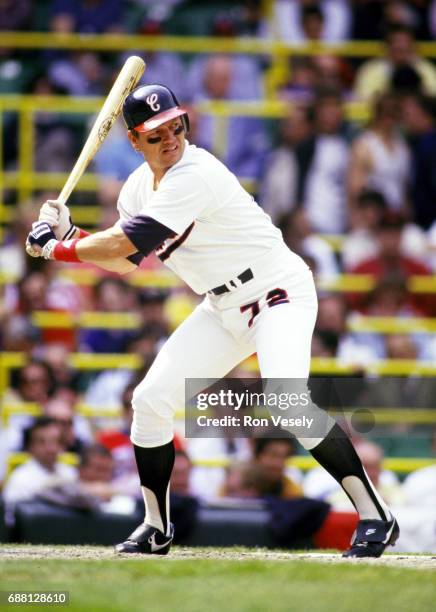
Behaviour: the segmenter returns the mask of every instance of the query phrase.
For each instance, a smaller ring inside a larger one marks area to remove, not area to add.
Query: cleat
[[[352,538],[350,549],[343,553],[342,557],[353,557],[358,558],[371,557],[376,558],[380,557],[388,545],[394,546],[400,534],[400,530],[396,520],[393,516],[391,521],[373,520],[360,520],[355,531]]]
[[[135,553],[148,554],[165,555],[169,552],[174,535],[174,525],[170,522],[170,535],[166,536],[159,529],[143,523],[123,542],[115,546],[115,552],[120,553]]]

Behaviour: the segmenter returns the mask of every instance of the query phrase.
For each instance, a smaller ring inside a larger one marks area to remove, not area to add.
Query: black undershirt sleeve
[[[128,260],[132,263],[138,266],[144,258],[143,254],[139,252],[136,252],[126,258]]]
[[[138,250],[138,253],[131,255],[128,259],[134,263],[138,262],[129,258],[134,258],[147,256],[167,239],[176,236],[175,232],[166,226],[160,223],[154,219],[145,215],[137,215],[130,220],[121,223],[121,228],[129,239]]]

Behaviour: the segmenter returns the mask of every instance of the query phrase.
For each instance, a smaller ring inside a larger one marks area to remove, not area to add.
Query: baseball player
[[[174,460],[173,419],[175,410],[184,403],[185,378],[221,378],[248,356],[257,353],[262,378],[307,380],[309,375],[311,340],[317,314],[317,297],[311,272],[301,258],[287,248],[280,232],[228,169],[209,152],[188,143],[189,118],[170,89],[154,84],[139,87],[126,98],[123,113],[131,146],[143,155],[145,162],[129,176],[121,191],[118,203],[119,221],[109,229],[89,235],[72,225],[67,207],[56,201],[48,201],[42,205],[39,219],[28,236],[26,248],[29,254],[59,261],[96,263],[102,267],[124,273],[133,270],[143,258],[154,251],[162,261],[204,299],[166,342],[146,376],[134,392],[132,402],[134,413],[131,435],[145,504],[145,521],[116,550],[123,553],[167,554],[174,534],[169,515],[169,482]],[[323,433],[315,438],[295,433],[300,442],[341,485],[359,513],[360,519],[349,550],[344,555],[352,557],[379,557],[389,544],[394,544],[399,534],[397,522],[370,481],[347,435],[326,413],[313,405],[312,414],[324,421]]]

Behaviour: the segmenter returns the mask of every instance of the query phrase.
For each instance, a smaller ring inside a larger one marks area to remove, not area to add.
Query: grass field
[[[0,550],[0,590],[68,590],[70,594],[70,605],[51,607],[57,609],[62,608],[72,612],[89,610],[170,612],[297,611],[373,612],[391,610],[398,612],[428,612],[435,610],[436,592],[435,557],[419,557],[417,567],[404,567],[404,556],[388,557],[368,563],[340,561],[340,557],[329,555],[319,556],[324,562],[305,554],[255,552],[239,549],[174,549],[174,553],[167,557],[114,558],[110,550],[87,547],[60,547],[2,546]],[[8,605],[2,609],[35,609],[41,606]]]

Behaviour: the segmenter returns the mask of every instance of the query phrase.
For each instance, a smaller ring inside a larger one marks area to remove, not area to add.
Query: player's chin
[[[173,149],[163,150],[161,154],[162,159],[167,163],[171,163],[172,164],[176,163],[180,160],[182,153],[182,151],[180,145],[178,145]]]

